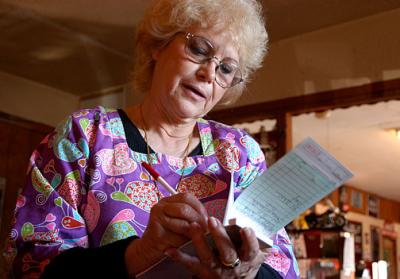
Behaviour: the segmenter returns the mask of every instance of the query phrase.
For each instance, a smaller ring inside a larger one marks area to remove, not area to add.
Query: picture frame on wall
[[[366,214],[367,210],[367,202],[366,193],[360,190],[354,188],[350,188],[350,196],[349,194],[350,202],[349,200],[350,206],[350,210],[356,212],[364,214]]]
[[[339,204],[342,209],[346,211],[350,210],[358,213],[367,214],[367,195],[364,191],[348,186],[342,186],[339,190]]]
[[[368,215],[372,217],[379,218],[379,215],[380,201],[378,197],[374,195],[369,194],[368,197]]]
[[[353,189],[351,192],[351,206],[352,208],[363,209],[364,206],[363,201],[362,193],[358,191]]]
[[[6,186],[6,178],[2,177],[0,177],[0,225],[1,227],[3,213],[4,205]]]

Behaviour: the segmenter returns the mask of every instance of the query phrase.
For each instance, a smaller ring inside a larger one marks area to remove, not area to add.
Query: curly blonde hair
[[[137,31],[133,80],[135,89],[140,92],[147,92],[150,88],[155,63],[152,56],[152,50],[164,46],[177,32],[185,32],[188,28],[195,26],[203,29],[222,30],[230,32],[233,41],[239,52],[239,64],[245,81],[227,90],[219,105],[231,104],[240,97],[251,74],[262,66],[263,58],[267,51],[268,36],[264,24],[261,4],[256,0],[153,0],[144,17],[137,27]]]

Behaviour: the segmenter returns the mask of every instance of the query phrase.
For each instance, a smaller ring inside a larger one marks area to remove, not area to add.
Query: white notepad
[[[228,219],[235,218],[235,223],[241,227],[250,227],[254,229],[258,238],[270,245],[273,245],[271,241],[268,237],[287,224],[300,214],[327,195],[354,175],[313,140],[308,138],[299,143],[296,147],[277,162],[267,171],[254,181],[237,199],[226,214]]]

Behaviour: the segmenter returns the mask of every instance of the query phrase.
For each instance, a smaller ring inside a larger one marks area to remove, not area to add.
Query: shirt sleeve
[[[81,247],[76,247],[63,252],[53,259],[46,267],[40,279],[45,279],[60,278],[60,271],[62,271],[62,278],[76,278],[77,272],[79,270],[79,278],[130,278],[127,272],[125,262],[125,251],[130,242],[137,238],[137,236],[134,236],[121,240],[99,247],[86,249]]]
[[[251,187],[251,183],[266,170],[266,164],[264,155],[258,143],[250,136],[246,133],[242,131],[243,135],[240,139],[240,143],[241,147],[244,147],[244,153],[240,162],[240,168],[237,174],[235,192],[236,198],[244,188]],[[267,258],[265,263],[277,271],[282,278],[300,278],[300,274],[291,242],[284,228],[281,228],[279,231],[270,237],[273,241],[273,246],[267,250]]]
[[[45,267],[52,259],[63,251],[75,247],[88,247],[88,234],[84,218],[80,213],[81,202],[86,196],[86,188],[85,173],[87,169],[88,159],[90,153],[88,140],[80,125],[74,122],[74,117],[70,116],[64,121],[50,134],[41,142],[31,156],[27,173],[25,187],[18,197],[6,255],[14,258],[12,262],[12,272],[15,277],[38,278],[43,271]]]

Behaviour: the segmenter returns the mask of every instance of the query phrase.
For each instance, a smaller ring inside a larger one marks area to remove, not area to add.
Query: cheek
[[[221,88],[217,85],[215,86],[219,88],[215,88],[214,91],[212,99],[210,99],[209,103],[209,107],[210,106],[214,107],[222,98],[226,92],[226,90]]]
[[[179,63],[179,61],[176,61],[178,62],[172,64],[167,71],[169,72],[169,76],[171,79],[171,84],[172,82],[175,86],[178,86],[181,81],[184,80],[192,79],[196,72],[196,68],[194,67],[197,65],[191,65],[188,63],[184,63],[186,62]]]

